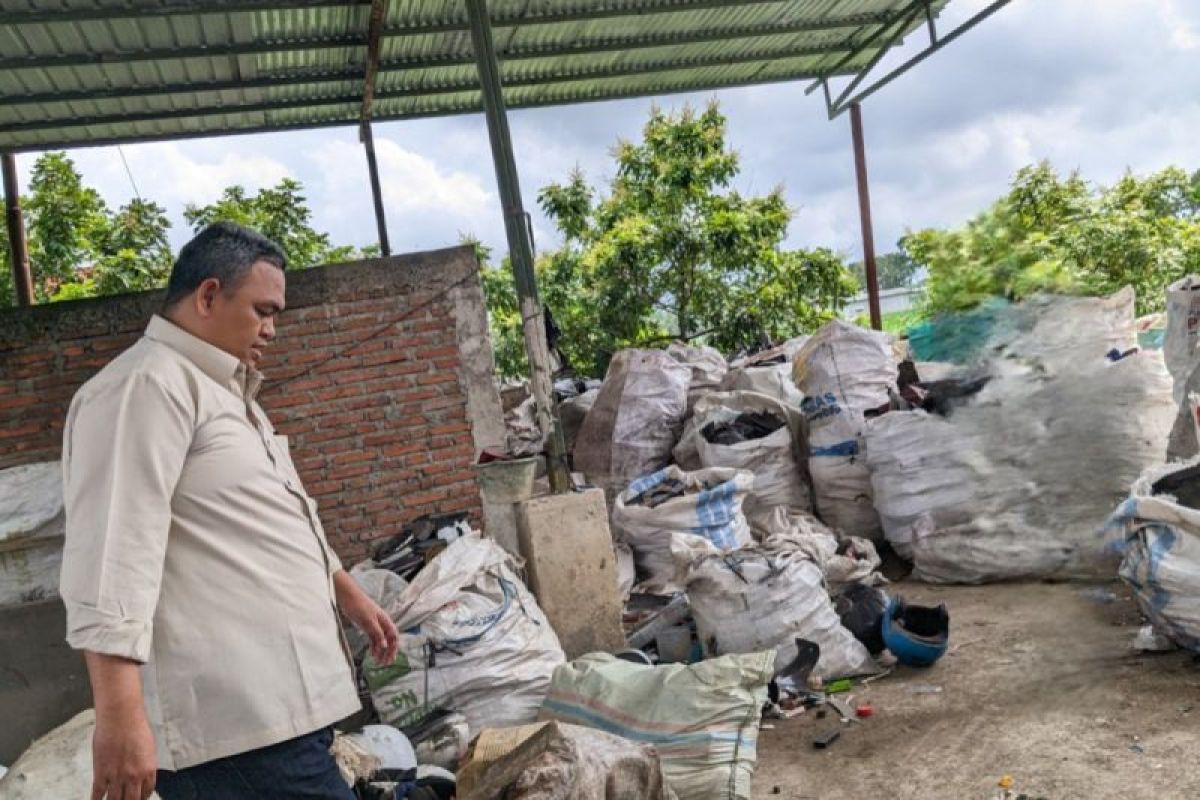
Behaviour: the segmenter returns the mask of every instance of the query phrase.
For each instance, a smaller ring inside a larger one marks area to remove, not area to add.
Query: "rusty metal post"
[[[876,330],[882,330],[882,322],[876,261],[874,245],[869,191],[860,105],[856,103],[850,106],[850,113],[861,226],[863,241],[863,253],[871,326]]]
[[[33,288],[26,235],[20,204],[15,158],[12,153],[2,153],[0,157],[2,167],[6,214],[6,221],[15,291],[18,304],[22,306],[31,306],[34,302]]]
[[[364,121],[360,127],[360,137],[364,145],[367,159],[379,243],[382,256],[387,257],[391,255],[380,181],[374,146],[372,129],[370,121]]]

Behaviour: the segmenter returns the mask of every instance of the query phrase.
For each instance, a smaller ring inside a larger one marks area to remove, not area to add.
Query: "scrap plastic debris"
[[[767,411],[741,413],[732,420],[721,422],[711,422],[701,430],[701,435],[710,443],[722,445],[731,445],[763,438],[770,435],[784,426],[786,421]]]

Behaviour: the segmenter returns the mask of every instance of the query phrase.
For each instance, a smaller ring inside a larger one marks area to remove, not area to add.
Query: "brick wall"
[[[404,522],[428,513],[467,511],[479,525],[482,507],[471,466],[479,448],[504,441],[499,400],[491,380],[492,362],[477,263],[470,247],[443,250],[288,273],[288,309],[279,317],[277,338],[261,365],[267,380],[259,399],[281,434],[289,435],[293,458],[309,492],[318,501],[323,524],[336,550],[350,563],[368,551],[370,541],[396,533]],[[136,340],[162,301],[158,292],[0,311],[0,468],[59,458],[65,411],[75,390],[113,357]]]

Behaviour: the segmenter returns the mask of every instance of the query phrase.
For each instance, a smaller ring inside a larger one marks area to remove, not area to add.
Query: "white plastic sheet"
[[[681,588],[676,564],[671,554],[672,541],[676,536],[710,542],[721,550],[735,549],[752,543],[750,528],[741,507],[755,479],[751,473],[733,469],[703,469],[689,473],[672,466],[635,480],[617,499],[612,515],[612,526],[618,538],[632,548],[643,590],[669,594]],[[631,502],[641,494],[669,482],[677,482],[683,485],[685,493],[653,507]]]
[[[540,717],[597,728],[639,743],[655,745],[668,781],[680,800],[750,800],[761,711],[774,670],[775,655],[769,651],[710,659],[694,665],[645,666],[622,661],[607,654],[590,654],[557,669]]]
[[[398,602],[401,610],[394,618],[400,632],[399,654],[392,664],[376,665],[368,654],[363,666],[374,701],[383,721],[401,727],[440,705],[463,713],[473,734],[486,727],[501,727],[532,722],[545,694],[552,672],[566,660],[551,625],[516,573],[513,558],[493,541],[472,533],[453,542],[416,576]]]

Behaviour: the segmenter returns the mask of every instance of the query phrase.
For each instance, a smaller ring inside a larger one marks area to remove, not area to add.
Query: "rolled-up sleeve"
[[[172,391],[153,375],[135,373],[75,397],[65,426],[63,456],[66,533],[60,589],[67,612],[67,642],[74,648],[127,658],[144,663],[150,655],[153,627],[171,518],[171,503],[194,432],[195,406],[185,392]]]

